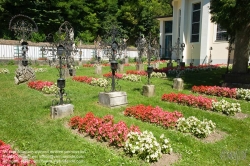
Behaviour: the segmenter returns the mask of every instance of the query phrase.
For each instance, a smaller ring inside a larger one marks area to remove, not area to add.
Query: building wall
[[[185,43],[185,48],[182,54],[184,57],[184,62],[189,65],[193,58],[195,65],[206,64],[210,62],[210,56],[212,60],[212,64],[227,64],[228,58],[228,50],[226,49],[228,46],[228,41],[216,41],[217,25],[210,21],[211,17],[209,12],[210,0],[172,0],[173,10],[173,17],[167,19],[173,19],[173,28],[172,43],[173,47],[176,43],[178,38],[179,14],[179,8],[181,10],[180,43]],[[200,25],[200,31],[199,42],[190,42],[191,40],[192,6],[192,4],[201,2]],[[160,25],[164,25],[165,18],[160,18]],[[177,59],[176,53],[174,51],[171,59]],[[163,44],[164,39],[164,35],[161,34],[161,40]],[[164,28],[160,28],[162,34],[164,34]],[[230,58],[232,63],[233,52]],[[210,47],[214,48],[210,52]]]

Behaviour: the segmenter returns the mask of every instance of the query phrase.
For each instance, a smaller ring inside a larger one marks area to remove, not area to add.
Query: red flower
[[[84,82],[85,83],[90,84],[93,79],[93,77],[83,76],[73,76],[72,80],[80,82]]]
[[[115,73],[115,78],[120,79],[122,79],[123,75],[124,74],[119,73]],[[112,77],[112,73],[111,72],[109,73],[103,74],[103,77],[111,78]]]
[[[43,81],[39,80],[40,81],[32,81],[28,82],[28,87],[41,91],[42,90],[44,86],[49,86],[49,87],[53,85],[55,83],[47,81]]]
[[[202,109],[211,110],[212,108],[212,101],[217,101],[214,99],[212,99],[201,96],[197,96],[189,95],[178,93],[179,94],[171,93],[169,94],[163,94],[162,97],[162,101],[174,102],[177,103],[190,106],[197,107]]]
[[[145,71],[129,70],[125,72],[127,73],[125,74],[133,74],[137,75],[146,76],[147,74],[147,72]]]
[[[125,122],[121,121],[116,124],[114,123],[113,116],[111,115],[107,115],[102,118],[96,117],[95,117],[93,113],[89,112],[83,117],[82,118],[78,116],[72,117],[69,122],[69,125],[74,128],[74,127],[78,128],[79,133],[80,132],[84,132],[88,133],[91,137],[95,137],[98,141],[108,141],[110,145],[114,145],[119,147],[124,145],[125,142],[127,138],[127,134],[131,131],[138,132],[140,132],[139,127],[135,126],[131,126],[129,129],[125,123]]]
[[[171,112],[163,111],[163,109],[157,106],[155,108],[151,106],[137,105],[138,106],[127,107],[124,112],[124,115],[127,116],[132,116],[143,121],[149,122],[151,123],[155,123],[162,126],[167,128],[171,127],[175,127],[178,119],[181,117],[183,117],[182,113],[175,111],[176,112]]]

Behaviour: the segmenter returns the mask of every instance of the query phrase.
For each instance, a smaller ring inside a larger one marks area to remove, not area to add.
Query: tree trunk
[[[236,31],[235,42],[234,59],[233,64],[232,73],[247,73],[248,69],[249,54],[250,44],[250,23],[245,26],[241,28],[240,28]]]

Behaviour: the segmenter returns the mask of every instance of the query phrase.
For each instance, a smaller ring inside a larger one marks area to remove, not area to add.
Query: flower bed
[[[190,117],[187,118],[187,119],[183,117],[179,119],[178,118],[177,125],[177,130],[182,132],[185,133],[190,133],[199,138],[205,138],[209,135],[215,130],[216,126],[217,125],[210,120],[204,119],[202,121],[193,116]]]
[[[194,117],[193,116],[186,119],[184,118],[182,113],[175,111],[176,112],[171,112],[163,111],[163,109],[157,106],[155,108],[151,106],[137,105],[138,106],[127,107],[124,112],[125,117],[126,116],[131,116],[146,122],[153,123],[162,126],[166,128],[175,128],[179,131],[186,133],[190,133],[199,138],[205,138],[215,130],[215,124],[211,120],[209,121],[205,119],[201,121]]]
[[[152,77],[161,78],[166,77],[166,73],[160,72],[152,72],[150,76]]]
[[[160,137],[160,142],[158,142],[151,132],[145,131],[141,133],[139,127],[133,125],[129,128],[123,121],[119,121],[118,123],[114,123],[113,115],[107,115],[102,118],[96,117],[93,113],[89,112],[84,117],[76,116],[71,118],[69,122],[69,126],[73,129],[77,129],[80,133],[84,132],[91,136],[92,138],[96,138],[98,141],[102,141],[107,142],[111,145],[118,147],[122,147],[126,153],[132,155],[136,155],[147,162],[157,161],[161,157],[162,153],[170,153],[172,150],[169,140],[164,137],[164,135]]]
[[[137,82],[141,81],[141,76],[140,75],[130,74],[123,74],[123,75],[122,79],[125,80],[132,81],[133,82]]]
[[[158,143],[157,139],[153,136],[152,132],[144,131],[142,133],[134,132],[130,132],[128,135],[128,137],[124,147],[124,151],[128,154],[132,156],[135,155],[144,160],[147,162],[153,162],[157,161],[161,158],[162,154],[169,154],[173,151],[172,150],[169,140],[162,134]]]
[[[3,166],[34,166],[36,165],[34,161],[32,159],[28,160],[25,160],[21,157],[14,151],[12,149],[10,145],[4,143],[4,142],[0,140],[0,165]]]
[[[125,72],[127,73],[125,74],[132,74],[137,75],[146,76],[147,74],[147,72],[145,71],[129,70]]]
[[[192,92],[197,93],[203,93],[207,95],[221,96],[224,97],[232,98],[241,99],[245,100],[250,101],[250,91],[249,89],[235,88],[231,88],[215,86],[206,86],[200,85],[202,86],[193,86],[192,88]]]
[[[124,112],[124,115],[127,116],[131,116],[146,122],[155,123],[162,126],[166,128],[175,127],[178,119],[181,117],[183,117],[182,113],[175,111],[176,112],[171,112],[163,111],[163,109],[157,106],[158,107],[146,106],[142,105],[139,105],[135,106],[127,107]]]
[[[80,82],[86,83],[90,85],[102,87],[106,87],[108,85],[108,81],[105,79],[101,78],[97,78],[85,76],[74,76],[72,79],[72,80]]]
[[[120,79],[126,80],[130,81],[135,82],[141,81],[141,76],[140,75],[130,74],[125,74],[115,73],[115,78]],[[112,73],[107,73],[102,76],[110,78],[112,77]]]
[[[34,68],[34,71],[37,72],[47,72],[47,68]]]
[[[83,67],[94,67],[96,65],[94,64],[83,64]]]
[[[9,74],[10,73],[8,69],[6,68],[0,68],[0,74]]]
[[[28,87],[34,89],[39,90],[37,91],[42,91],[44,93],[49,94],[53,94],[57,93],[59,89],[58,88],[55,83],[48,81],[43,81],[39,80],[37,81],[32,81],[28,82]]]
[[[123,75],[122,73],[115,73],[115,78],[118,79],[122,79]],[[103,74],[103,77],[110,78],[112,77],[112,73],[111,72]]]
[[[162,97],[162,101],[165,101],[172,102],[189,106],[191,106],[206,110],[209,110],[217,112],[221,112],[227,115],[235,115],[235,113],[240,112],[241,112],[240,104],[238,103],[230,103],[223,100],[217,102],[217,100],[215,99],[208,98],[201,96],[197,96],[189,95],[178,93],[179,94],[171,93],[169,94],[163,94]]]

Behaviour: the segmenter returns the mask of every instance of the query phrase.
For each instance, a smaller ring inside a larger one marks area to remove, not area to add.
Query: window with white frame
[[[199,42],[200,32],[200,17],[201,7],[201,3],[196,3],[192,5],[192,21],[191,36],[191,42]]]
[[[222,28],[219,24],[217,24],[216,39],[216,41],[228,41],[228,35],[226,29]]]

